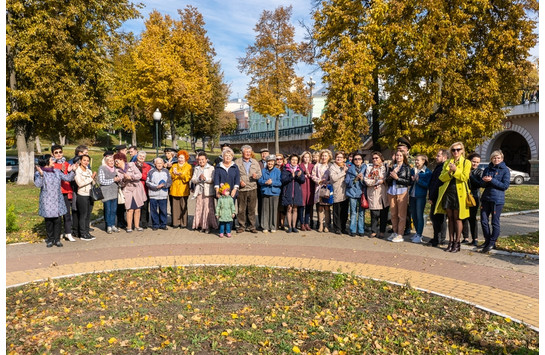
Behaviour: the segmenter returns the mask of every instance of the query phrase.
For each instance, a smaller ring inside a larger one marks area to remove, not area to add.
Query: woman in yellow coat
[[[463,225],[462,220],[469,217],[469,209],[466,205],[467,191],[467,182],[469,178],[472,163],[464,158],[464,147],[462,142],[457,142],[451,145],[450,150],[452,158],[445,162],[439,178],[443,183],[440,187],[438,200],[436,204],[435,213],[444,214],[446,212],[448,218],[449,242],[446,252],[456,252],[460,251],[460,241]]]
[[[192,175],[192,166],[188,163],[189,155],[185,150],[180,150],[178,153],[178,162],[172,165],[170,172],[172,180],[172,184],[170,188],[170,194],[173,198],[173,202],[171,214],[172,214],[172,224],[173,228],[186,228],[188,225],[187,221],[188,219],[188,208],[187,203],[190,192],[189,182],[190,182]]]

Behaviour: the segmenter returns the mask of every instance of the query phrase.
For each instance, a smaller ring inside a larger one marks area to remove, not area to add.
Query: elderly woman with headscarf
[[[189,183],[192,176],[192,166],[188,163],[189,157],[188,151],[183,150],[178,151],[178,161],[172,165],[170,171],[172,180],[172,184],[170,190],[170,194],[173,198],[172,219],[172,224],[173,228],[188,228],[188,208],[187,203],[190,192]]]
[[[140,209],[143,205],[146,199],[146,195],[143,187],[140,181],[142,173],[133,162],[127,163],[126,155],[122,153],[116,153],[114,156],[114,161],[118,174],[122,178],[118,183],[122,190],[125,201],[127,228],[126,226],[126,233],[131,233],[133,230],[133,220],[134,222],[134,228],[138,231],[144,230],[139,226],[140,220]]]

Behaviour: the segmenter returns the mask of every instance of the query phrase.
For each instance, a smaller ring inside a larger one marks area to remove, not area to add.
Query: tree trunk
[[[135,119],[134,108],[131,109],[131,114],[130,121],[131,119],[132,137],[131,142],[133,146],[137,146],[137,142],[136,127]]]
[[[191,145],[191,149],[194,153],[195,149],[196,139],[194,139],[194,118],[193,113],[190,113],[190,129]]]
[[[15,127],[19,164],[19,170],[17,184],[20,185],[25,185],[33,183],[35,166],[34,161],[34,140],[32,136],[32,128],[30,123],[20,122],[22,123],[16,123]]]
[[[59,145],[63,146],[66,145],[66,135],[62,135],[59,131],[58,136],[59,134]]]
[[[122,131],[120,128],[119,133],[119,144],[122,144]]]
[[[171,147],[177,149],[177,144],[176,129],[174,121],[174,110],[170,110],[169,112],[169,116],[171,133]]]
[[[205,151],[205,141],[206,141],[205,137],[202,137],[202,150]]]
[[[378,109],[379,101],[380,100],[378,82],[379,78],[377,73],[375,71],[374,76],[373,92],[374,96],[374,103],[372,109],[372,129],[371,127],[372,135],[372,151],[381,151],[380,143],[379,145],[378,141],[380,136],[380,128],[379,113]]]
[[[37,153],[41,155],[42,154],[41,150],[41,146],[39,136],[36,136],[35,138],[35,142]]]
[[[279,154],[280,153],[279,148],[279,127],[280,117],[278,114],[275,119],[275,154]]]

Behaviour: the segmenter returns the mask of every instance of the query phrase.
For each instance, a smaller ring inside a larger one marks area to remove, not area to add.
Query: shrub
[[[102,130],[99,130],[96,135],[96,145],[100,146],[101,147],[110,147],[114,145],[112,137],[106,132]]]
[[[19,226],[17,222],[17,217],[15,213],[15,206],[12,204],[10,204],[7,209],[6,216],[6,232],[9,233],[14,232],[19,230]]]

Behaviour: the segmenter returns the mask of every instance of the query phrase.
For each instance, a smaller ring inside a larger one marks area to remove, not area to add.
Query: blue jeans
[[[103,202],[104,210],[104,215],[105,219],[106,227],[111,227],[115,226],[116,215],[117,211],[117,198],[110,200],[108,200]]]
[[[167,205],[168,199],[150,199],[149,201],[151,218],[152,222],[152,228],[162,228],[166,227],[167,223]]]
[[[349,198],[350,202],[350,221],[349,232],[353,233],[364,234],[364,221],[365,209],[361,207],[360,202],[360,198]]]
[[[499,236],[500,232],[500,217],[504,204],[495,204],[494,202],[486,201],[481,201],[481,224],[485,241],[493,246],[497,240]],[[492,217],[492,230],[490,230],[489,221],[490,214]]]
[[[306,224],[310,224],[311,217],[313,210],[313,203],[309,204],[311,205],[302,206],[298,206],[298,218],[301,225]]]
[[[224,222],[220,221],[219,224],[219,233],[222,234],[227,233],[227,234],[231,233],[231,226],[232,222]]]
[[[417,234],[421,236],[423,232],[424,226],[424,210],[426,203],[426,197],[410,197],[410,201],[409,205],[410,207],[411,215],[415,228]]]

